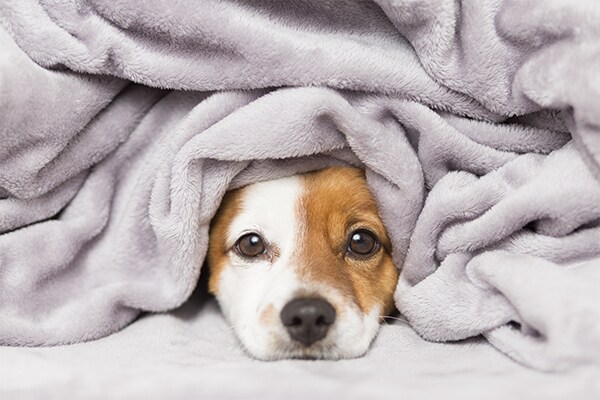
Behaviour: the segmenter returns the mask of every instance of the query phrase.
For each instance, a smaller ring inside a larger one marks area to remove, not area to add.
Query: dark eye
[[[266,248],[263,240],[258,234],[254,233],[249,233],[239,238],[235,245],[237,252],[241,255],[245,257],[255,257],[262,254],[266,253]]]
[[[359,258],[364,258],[372,255],[379,250],[380,244],[378,238],[371,232],[367,230],[361,229],[355,231],[351,233],[348,239],[348,243],[347,250],[350,254]]]

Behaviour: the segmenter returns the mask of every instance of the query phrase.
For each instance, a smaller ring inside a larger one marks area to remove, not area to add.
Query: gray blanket
[[[397,306],[421,337],[438,342],[484,335],[493,346],[526,365],[545,370],[564,369],[600,360],[600,62],[600,4],[595,1],[375,1],[202,1],[62,1],[0,0],[0,344],[11,345],[54,345],[99,338],[125,327],[142,311],[165,311],[183,304],[197,284],[206,249],[208,224],[227,188],[342,163],[364,167],[394,245],[394,260],[404,267],[396,294]]]
[[[214,302],[205,303],[201,297],[194,295],[185,305],[170,313],[146,315],[119,332],[98,340],[74,345],[42,348],[0,348],[0,397],[4,400],[77,399],[104,400],[108,399],[175,400],[205,399],[318,400],[342,399],[371,400],[401,399],[408,400],[437,399],[478,400],[566,400],[597,400],[600,395],[599,368],[580,368],[558,374],[543,373],[515,363],[491,347],[480,337],[457,343],[433,343],[424,341],[406,324],[400,321],[392,321],[384,326],[366,356],[359,359],[334,361],[286,360],[274,362],[255,361],[247,356]]]

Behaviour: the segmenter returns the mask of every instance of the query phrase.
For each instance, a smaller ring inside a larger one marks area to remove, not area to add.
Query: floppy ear
[[[211,222],[209,232],[209,244],[206,258],[209,276],[208,289],[211,294],[216,295],[218,291],[220,275],[223,269],[227,266],[228,260],[228,255],[227,234],[232,221],[241,209],[241,201],[243,196],[244,188],[238,188],[230,191],[226,193],[217,212]]]

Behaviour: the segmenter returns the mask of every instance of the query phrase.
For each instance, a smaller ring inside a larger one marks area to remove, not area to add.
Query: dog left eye
[[[353,232],[349,235],[347,249],[348,253],[354,256],[359,258],[363,258],[368,257],[376,253],[380,246],[378,238],[371,232],[365,229],[361,229]]]
[[[236,251],[241,255],[245,257],[255,257],[262,254],[266,253],[266,247],[262,238],[258,234],[254,233],[249,233],[239,238],[235,245]]]

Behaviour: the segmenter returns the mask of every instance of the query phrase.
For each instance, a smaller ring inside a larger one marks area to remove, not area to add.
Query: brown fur
[[[221,272],[227,264],[228,258],[227,254],[228,250],[226,243],[227,230],[235,217],[240,211],[243,198],[244,187],[227,192],[214,218],[212,219],[209,234],[209,246],[207,256],[209,271],[210,273],[208,285],[209,292],[216,295],[218,291],[218,285]]]
[[[305,187],[304,196],[299,205],[299,212],[303,214],[307,222],[298,265],[302,278],[318,281],[336,288],[355,302],[364,313],[369,312],[374,305],[381,305],[383,313],[390,313],[394,308],[393,295],[398,277],[398,271],[391,258],[391,244],[377,211],[376,203],[367,186],[363,171],[355,168],[335,167],[307,174],[303,177]],[[344,255],[348,235],[358,228],[369,229],[379,237],[382,245],[378,253],[366,260],[358,260]]]
[[[298,244],[298,259],[294,266],[298,271],[301,279],[311,280],[328,285],[337,289],[353,302],[366,314],[376,305],[381,305],[383,314],[394,310],[393,295],[398,276],[398,271],[391,258],[391,243],[378,214],[376,204],[367,186],[363,171],[355,168],[343,167],[335,167],[303,175],[304,194],[298,205],[298,219],[307,221]],[[218,283],[221,272],[228,262],[226,239],[227,230],[235,216],[239,213],[243,199],[244,188],[228,192],[211,224],[208,262],[210,270],[209,291],[215,295],[218,290]],[[366,260],[359,260],[344,256],[347,237],[354,230],[359,228],[368,229],[377,234],[382,245],[378,253]]]
[[[277,313],[275,308],[272,304],[268,304],[262,312],[261,311],[260,318],[260,322],[265,326],[270,326],[274,324],[277,319],[278,314]]]

